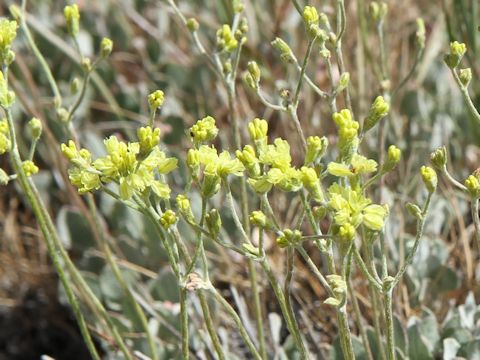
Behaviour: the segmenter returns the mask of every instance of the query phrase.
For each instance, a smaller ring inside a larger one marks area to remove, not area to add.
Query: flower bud
[[[248,130],[250,137],[253,141],[266,140],[267,136],[268,128],[268,124],[266,120],[258,118],[253,119],[248,125]]]
[[[325,153],[328,146],[328,141],[326,137],[321,138],[317,136],[309,136],[306,141],[307,141],[307,148],[305,158],[305,165],[318,162]]]
[[[422,179],[427,189],[430,193],[434,192],[437,186],[438,182],[437,175],[434,169],[430,167],[426,166],[422,166],[420,170],[420,173],[422,177]]]
[[[218,133],[218,129],[216,126],[214,117],[207,116],[199,120],[191,127],[189,132],[192,139],[193,143],[198,144],[198,143],[207,142],[214,140]]]
[[[416,21],[417,26],[416,37],[416,41],[418,48],[422,49],[425,48],[426,32],[424,20],[421,18],[417,18]]]
[[[284,248],[290,246],[294,246],[298,244],[301,240],[302,234],[299,230],[295,230],[285,229],[282,233],[277,239],[276,241],[277,245],[281,248]]]
[[[79,29],[79,25],[80,15],[78,7],[76,4],[71,5],[65,6],[64,11],[64,16],[66,21],[67,27],[67,29],[69,33],[72,37],[76,37],[78,35]]]
[[[7,185],[10,179],[8,175],[4,170],[0,168],[0,186],[4,186]]]
[[[251,259],[257,259],[260,255],[260,249],[251,244],[247,243],[243,243],[242,245],[242,249],[246,252],[246,256]]]
[[[242,151],[238,150],[236,152],[236,156],[242,163],[247,170],[251,178],[256,178],[260,175],[261,171],[259,161],[256,156],[254,148],[250,145],[246,145]]]
[[[317,206],[312,209],[313,210],[313,214],[316,220],[319,221],[323,219],[324,219],[328,212],[328,209],[324,206]]]
[[[384,117],[388,114],[389,110],[389,105],[382,96],[378,96],[373,103],[365,120],[363,128],[363,132],[366,132],[372,128]]]
[[[249,219],[251,224],[260,228],[265,228],[267,224],[267,218],[265,214],[261,211],[254,211],[250,214]]]
[[[113,42],[111,39],[107,38],[103,38],[100,45],[100,51],[101,57],[105,59],[108,58],[111,53],[113,49]]]
[[[178,219],[175,213],[171,210],[167,210],[161,217],[160,220],[161,224],[164,229],[168,229],[176,223]]]
[[[466,179],[464,184],[466,187],[469,194],[473,199],[477,199],[480,198],[480,182],[477,176],[476,176],[472,174]]]
[[[373,21],[378,22],[384,18],[388,10],[388,5],[384,2],[379,3],[375,1],[374,1],[372,2],[371,2],[369,7],[370,13],[370,15]]]
[[[249,88],[253,89],[251,90],[256,90],[258,89],[258,85],[255,81],[252,76],[249,72],[245,72],[244,77],[243,77],[245,82]]]
[[[268,181],[267,177],[263,177],[258,179],[254,179],[252,178],[248,179],[248,183],[257,194],[262,194],[266,193],[270,191],[272,187],[272,183]]]
[[[156,128],[152,129],[149,125],[145,127],[141,127],[137,129],[137,134],[138,140],[140,147],[140,155],[143,157],[147,156],[155,147],[157,147],[160,141],[160,129]]]
[[[1,120],[0,123],[0,155],[10,151],[11,147],[11,142],[9,136],[9,129],[8,124],[6,120]]]
[[[462,69],[459,71],[459,75],[460,81],[464,87],[468,87],[469,84],[472,78],[472,72],[471,68],[464,68],[466,69]]]
[[[318,176],[316,172],[313,168],[305,167],[305,166],[300,169],[301,175],[301,180],[304,186],[315,201],[321,202],[324,201],[324,196],[320,186],[319,180]]]
[[[161,90],[157,90],[149,94],[147,98],[150,109],[152,112],[159,108],[163,105],[164,101],[164,92]]]
[[[75,95],[78,91],[80,88],[80,82],[79,78],[75,77],[74,77],[70,84],[70,93],[73,95]]]
[[[37,139],[40,138],[42,131],[42,125],[41,121],[37,118],[34,117],[29,121],[28,126],[32,135],[33,139]]]
[[[319,22],[319,16],[317,11],[315,7],[311,6],[305,6],[303,10],[303,18],[306,24],[309,25],[314,24],[318,24]]]
[[[91,59],[87,57],[83,57],[85,58],[82,58],[81,63],[80,65],[84,72],[88,73],[92,71],[93,68],[92,67]]]
[[[311,39],[315,38],[319,29],[319,16],[317,11],[315,7],[311,6],[305,6],[303,12],[303,17],[307,31],[308,34]]]
[[[292,51],[286,42],[280,38],[277,37],[276,39],[271,42],[272,46],[280,52],[280,56],[282,61],[286,63],[293,63],[297,62],[297,60]]]
[[[238,47],[238,41],[235,37],[229,25],[228,24],[224,24],[218,31],[217,29],[217,46],[220,51],[225,51],[230,53]]]
[[[259,82],[261,77],[261,73],[260,69],[255,61],[250,61],[249,63],[248,61],[247,67],[248,71],[252,78],[254,82],[258,85]]]
[[[385,163],[382,168],[382,173],[386,173],[394,169],[399,162],[401,158],[401,150],[397,147],[395,145],[391,145],[388,149],[387,159],[386,159]]]
[[[22,168],[26,176],[29,177],[37,173],[38,173],[39,169],[33,162],[34,161],[27,160],[22,162]]]
[[[346,283],[343,279],[342,276],[334,274],[330,274],[332,275],[327,275],[326,278],[328,283],[331,287],[334,293],[337,297],[339,297],[347,292],[347,287]]]
[[[350,79],[350,74],[347,72],[346,72],[342,74],[340,78],[339,83],[336,90],[338,94],[344,90],[348,87]]]
[[[63,108],[58,108],[56,111],[57,116],[61,122],[65,124],[68,123],[69,119],[69,113],[67,109],[62,107]]]
[[[240,0],[233,0],[233,8],[235,13],[237,14],[243,12],[245,6],[243,2]]]
[[[220,186],[221,178],[215,173],[209,173],[205,172],[204,175],[203,182],[201,188],[201,194],[204,199],[208,199],[212,197],[220,190]]]
[[[183,217],[189,222],[193,222],[194,220],[193,212],[192,211],[190,201],[185,195],[179,194],[176,198],[176,202],[178,210]]]
[[[222,224],[221,218],[217,210],[213,209],[208,212],[205,217],[205,221],[207,228],[212,236],[214,238],[218,237]]]
[[[7,66],[10,66],[15,60],[16,55],[15,54],[12,50],[8,50],[5,57],[4,61]]]
[[[7,19],[0,19],[0,59],[2,62],[5,61],[5,58],[7,55],[12,43],[16,37],[17,33],[17,22],[14,20],[11,21]]]
[[[187,153],[187,156],[186,163],[194,179],[197,178],[200,165],[200,155],[198,150],[196,149],[189,149]]]
[[[406,206],[407,211],[418,220],[420,220],[423,218],[422,211],[418,205],[411,203],[407,203]]]
[[[460,43],[457,41],[455,41],[450,43],[450,53],[444,56],[444,60],[448,67],[452,69],[457,67],[465,54],[467,49],[465,44],[464,43]]]
[[[443,171],[446,165],[447,161],[447,151],[445,146],[442,146],[437,149],[433,152],[431,153],[430,158],[431,161],[434,166],[439,170]]]
[[[192,32],[194,32],[198,30],[199,29],[199,25],[198,21],[194,18],[189,18],[186,23],[188,29]]]

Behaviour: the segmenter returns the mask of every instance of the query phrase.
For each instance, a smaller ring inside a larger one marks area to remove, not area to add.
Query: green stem
[[[33,182],[29,180],[22,168],[22,161],[18,149],[14,124],[10,109],[5,109],[6,114],[9,127],[9,133],[12,146],[10,154],[10,158],[21,187],[31,205],[47,244],[47,248],[53,264],[65,291],[68,301],[72,308],[75,317],[79,326],[81,334],[86,344],[87,348],[93,359],[100,360],[100,357],[91,338],[86,322],[81,312],[79,304],[74,294],[73,289],[61,264],[61,258],[58,253],[53,239],[53,235],[49,228],[47,219],[49,216],[38,195],[34,190],[34,186]]]
[[[357,264],[359,267],[362,273],[367,279],[372,287],[380,291],[382,290],[382,286],[378,278],[377,280],[372,274],[371,275],[359,252],[355,245],[353,245],[353,255]]]
[[[479,250],[480,248],[480,228],[479,207],[479,199],[472,199],[471,204],[471,212],[474,224],[475,230],[475,237],[477,242],[477,246]]]
[[[189,342],[188,319],[187,296],[187,290],[183,287],[180,291],[180,306],[181,326],[182,348],[182,354],[183,360],[188,360],[190,356],[189,351]]]
[[[406,259],[403,265],[398,272],[393,281],[390,288],[394,288],[402,278],[408,266],[412,263],[414,255],[415,255],[422,237],[427,213],[430,205],[431,200],[433,193],[429,192],[428,196],[421,214],[421,219],[418,220],[417,225],[417,231],[413,246]]]
[[[51,71],[47,62],[38,48],[32,36],[26,21],[26,0],[22,0],[21,9],[22,7],[22,13],[20,17],[20,25],[25,35],[28,44],[38,61],[43,71],[47,78],[49,84],[54,95],[54,104],[56,108],[60,108],[62,104],[62,97],[55,79]]]
[[[351,279],[348,279],[348,292],[350,293],[354,314],[356,318],[357,326],[360,334],[367,358],[369,360],[374,360],[367,333],[362,321],[363,318],[360,309],[357,298],[355,295],[352,284]]]
[[[294,249],[290,247],[287,248],[286,267],[286,275],[284,283],[284,289],[285,305],[290,317],[294,323],[295,327],[298,328],[298,323],[296,319],[291,300],[291,282],[293,277],[294,267]],[[302,342],[301,337],[297,339],[297,342]],[[302,353],[302,357],[307,355]],[[295,333],[294,336],[298,336]]]
[[[343,358],[347,360],[351,360],[355,359],[352,342],[351,339],[351,335],[348,322],[348,318],[346,312],[346,304],[340,308],[336,311],[338,322],[339,330],[342,346]]]
[[[395,360],[396,356],[395,356],[394,333],[393,321],[392,304],[392,297],[393,289],[384,292],[383,297],[385,317],[386,326],[387,354],[387,360]]]
[[[468,108],[470,112],[477,122],[479,125],[480,123],[480,114],[473,103],[468,91],[468,88],[464,85],[462,83],[455,68],[451,70],[454,77],[460,89],[461,93]]]
[[[302,359],[308,359],[308,354],[299,331],[298,327],[295,327],[295,323],[291,317],[289,311],[288,311],[285,297],[281,287],[273,272],[268,262],[265,258],[261,263],[261,264],[273,289],[280,306],[282,313],[284,318],[287,323],[287,327],[292,335],[296,345],[298,349],[302,355]]]
[[[147,338],[152,358],[152,359],[156,360],[159,358],[155,340],[148,326],[148,321],[145,314],[133,295],[129,286],[126,282],[115,260],[107,240],[104,234],[105,230],[99,220],[99,216],[95,202],[92,194],[87,194],[87,202],[96,226],[96,230],[100,244],[105,255],[107,261],[112,270],[117,281],[120,285],[126,296],[127,300],[131,305],[139,319],[144,332]]]
[[[261,360],[262,358],[255,347],[252,340],[248,334],[240,318],[236,312],[230,304],[220,295],[216,289],[212,286],[210,290],[216,298],[222,305],[230,315],[234,321],[240,333],[247,346],[255,359]]]

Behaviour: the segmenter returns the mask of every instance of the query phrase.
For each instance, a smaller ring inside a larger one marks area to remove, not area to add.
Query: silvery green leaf
[[[460,345],[456,339],[452,338],[447,338],[443,340],[443,360],[454,360],[460,347]]]

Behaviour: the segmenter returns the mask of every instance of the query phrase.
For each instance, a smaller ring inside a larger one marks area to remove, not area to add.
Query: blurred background
[[[163,130],[163,145],[172,155],[184,158],[189,141],[184,132],[197,120],[209,114],[215,117],[220,130],[219,145],[229,149],[230,139],[226,90],[191,43],[189,34],[166,1],[78,0],[81,15],[80,46],[83,55],[95,57],[103,36],[113,39],[114,49],[109,59],[98,67],[74,123],[83,146],[100,156],[103,138],[113,133],[127,140],[148,118],[147,94],[159,88],[165,92],[166,100],[156,123]],[[475,104],[480,107],[479,6],[476,0],[390,1],[385,28],[388,73],[393,91],[391,112],[386,129],[386,145],[395,144],[405,152],[399,168],[387,177],[381,198],[393,205],[385,235],[393,265],[398,267],[415,233],[415,221],[403,211],[406,201],[419,201],[423,196],[416,173],[436,147],[446,145],[450,153],[449,170],[461,182],[479,166],[480,127],[470,117],[443,57],[453,39],[467,43],[468,53],[462,66],[472,68],[473,80],[470,89]],[[441,181],[418,253],[396,295],[397,339],[417,359],[443,358],[446,337],[457,339],[460,346],[480,357],[478,312],[480,270],[468,202],[445,181]],[[0,359],[38,359],[42,353],[58,359],[89,359],[50,262],[42,236],[30,210],[12,182],[0,190]],[[10,82],[17,95],[16,119],[27,150],[28,136],[23,125],[34,115],[46,124],[35,160],[41,171],[35,178],[66,246],[87,279],[132,342],[143,343],[118,286],[90,232],[92,219],[83,200],[66,180],[66,165],[58,145],[68,140],[63,126],[58,126],[47,81],[20,30],[14,45],[16,60],[12,67]],[[244,139],[247,121],[257,117],[268,119],[272,135],[289,139],[295,163],[301,161],[293,126],[286,116],[266,108],[242,81],[241,76],[249,60],[256,60],[262,71],[262,88],[269,98],[278,100],[280,90],[294,88],[298,71],[282,63],[270,43],[276,36],[283,38],[301,59],[307,45],[303,22],[289,0],[244,0],[249,30],[241,60],[237,91],[237,101]],[[164,358],[174,358],[178,350],[178,301],[175,282],[150,224],[138,214],[101,194],[95,195],[108,228],[119,264],[134,290],[141,295],[164,342]],[[347,1],[347,31],[343,41],[344,58],[351,77],[352,101],[356,120],[364,118],[373,99],[381,94],[379,40],[367,12],[369,0]],[[71,83],[82,76],[78,56],[66,32],[63,14],[64,1],[34,0],[27,4],[27,21],[37,45],[47,59],[67,104],[72,103]],[[292,293],[302,328],[312,345],[323,351],[336,335],[333,312],[321,304],[326,295],[302,263],[298,261]],[[250,289],[244,260],[212,245],[208,248],[215,287],[239,307],[248,307]],[[202,42],[213,52],[216,30],[234,14],[230,0],[201,1],[181,0],[176,1],[184,16],[198,19]],[[327,136],[335,143],[335,130],[328,104],[305,86],[301,99],[300,116],[305,134]],[[289,352],[284,330],[277,324],[279,311],[265,279],[260,279],[261,294],[270,322],[271,335]],[[416,61],[415,31],[418,16],[424,19],[427,31],[426,48],[409,80],[397,89]],[[279,191],[272,205],[287,225],[294,216],[297,204]],[[307,72],[322,89],[330,86],[325,67],[316,53]],[[355,276],[353,281],[366,322],[371,323],[366,284],[361,276]],[[271,238],[266,249],[280,274],[284,265],[283,255]],[[308,3],[332,17],[335,13],[332,1],[312,1]],[[241,342],[228,332],[231,324],[219,321],[221,338],[229,338],[233,349]],[[171,183],[175,192],[181,191],[186,176],[182,165]],[[362,149],[374,159],[380,157],[375,135]],[[0,7],[0,16],[9,16],[8,6],[16,2],[5,0]],[[6,156],[1,156],[0,167],[10,169]],[[110,341],[95,333],[99,344]],[[233,222],[225,212],[225,223]]]

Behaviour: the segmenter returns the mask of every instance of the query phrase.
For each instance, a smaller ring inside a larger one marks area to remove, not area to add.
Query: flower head
[[[190,129],[190,134],[193,142],[196,144],[207,142],[214,140],[218,133],[218,129],[216,126],[214,117],[208,116],[202,119],[198,120]]]

